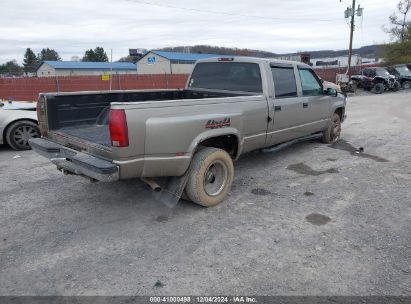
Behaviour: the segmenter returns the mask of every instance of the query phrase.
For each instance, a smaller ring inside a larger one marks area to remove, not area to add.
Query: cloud
[[[155,0],[75,0],[69,1],[33,0],[2,0],[2,25],[0,29],[0,62],[15,59],[22,63],[24,51],[28,46],[38,53],[43,47],[55,48],[66,61],[75,55],[82,56],[85,50],[102,45],[108,51],[113,48],[114,60],[127,55],[129,48],[158,48],[168,46],[203,44],[259,49],[280,53],[302,50],[337,49],[347,48],[348,43],[349,29],[343,17],[343,12],[348,5],[337,0],[318,0],[266,1],[258,0],[250,1],[234,0],[224,1],[210,0],[206,1],[170,0],[163,1]],[[363,20],[357,18],[358,27],[355,32],[354,47],[375,43],[388,41],[388,37],[381,26],[388,23],[388,17],[395,9],[395,3],[383,0],[359,0],[360,4],[365,8]]]

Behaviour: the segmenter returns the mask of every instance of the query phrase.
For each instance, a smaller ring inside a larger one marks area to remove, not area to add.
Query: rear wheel
[[[324,131],[323,132],[322,140],[323,142],[328,144],[336,142],[339,140],[341,133],[341,118],[339,114],[338,113],[334,113],[332,119],[332,121],[328,128]]]
[[[398,92],[401,88],[401,85],[397,80],[394,84],[393,89],[392,90],[396,92],[397,90]]]
[[[229,154],[225,150],[214,148],[204,148],[196,153],[193,158],[186,188],[186,193],[189,199],[195,203],[207,207],[214,206],[222,202],[230,191],[234,176],[234,169],[232,160]]]
[[[373,88],[373,92],[376,94],[380,94],[384,92],[385,91],[385,87],[384,84],[380,83],[376,83],[378,84],[375,84]]]
[[[6,140],[10,147],[16,150],[27,150],[31,149],[29,143],[29,139],[34,138],[40,137],[40,131],[37,124],[31,121],[26,120],[22,120],[11,124],[6,131]]]
[[[411,81],[405,81],[404,83],[403,81],[402,88],[405,89],[410,89],[411,87]]]

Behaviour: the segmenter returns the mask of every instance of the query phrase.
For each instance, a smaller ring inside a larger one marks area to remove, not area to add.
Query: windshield
[[[395,70],[402,76],[411,76],[411,72],[408,68],[408,67],[404,65],[405,66],[399,66],[395,67]]]
[[[376,69],[376,75],[379,76],[389,76],[390,74],[386,69],[382,69],[383,68],[379,69]]]
[[[257,93],[262,93],[262,82],[260,72],[259,65],[254,63],[232,62],[207,62],[205,63],[200,63],[196,65],[189,82],[189,88],[197,88],[221,90],[250,92]]]

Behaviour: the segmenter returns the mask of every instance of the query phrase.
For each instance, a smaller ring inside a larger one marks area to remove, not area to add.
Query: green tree
[[[400,41],[389,44],[384,47],[384,55],[383,53],[384,60],[387,65],[390,65],[404,63],[411,63],[411,27],[409,27],[404,41]]]
[[[24,70],[27,73],[31,72],[35,72],[39,64],[39,61],[37,57],[33,51],[29,48],[27,48],[25,53],[24,56],[23,62]]]
[[[95,52],[91,49],[90,50],[86,50],[84,56],[83,55],[82,61],[92,62],[96,61],[96,56]]]
[[[61,57],[59,56],[58,52],[53,49],[45,48],[44,47],[38,56],[40,62],[47,61],[61,61]]]
[[[105,48],[100,47],[96,47],[94,51],[96,55],[97,59],[97,61],[102,62],[108,62],[109,60],[107,55],[104,49]]]
[[[0,73],[11,74],[15,76],[21,76],[23,73],[23,68],[19,65],[18,64],[16,60],[12,60],[10,61],[9,61],[4,64],[0,65]]]
[[[94,49],[86,50],[84,55],[82,61],[95,62],[109,62],[108,57],[106,53],[102,47],[97,47]]]
[[[411,0],[400,0],[397,6],[397,8],[399,15],[398,17],[397,13],[393,13],[389,18],[392,27],[385,30],[397,41],[404,42],[408,37],[409,33],[409,29],[411,26],[411,22],[407,21],[407,16],[411,9]]]
[[[392,14],[389,18],[392,27],[386,31],[396,40],[393,43],[385,45],[383,49],[383,56],[385,63],[389,65],[403,63],[407,63],[411,62],[411,22],[407,20],[407,16],[411,9],[411,0],[401,0],[397,5],[398,12],[401,14],[399,18],[396,13]]]

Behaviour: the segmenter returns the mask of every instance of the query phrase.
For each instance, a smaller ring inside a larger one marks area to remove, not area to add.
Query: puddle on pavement
[[[156,221],[161,223],[166,222],[170,219],[166,216],[162,215],[161,215],[157,217],[156,220]]]
[[[162,288],[164,285],[161,281],[157,281],[154,285],[154,287],[158,288]]]
[[[351,155],[359,157],[371,159],[378,162],[389,162],[388,160],[378,156],[373,155],[366,153],[362,152],[365,150],[362,147],[358,148],[355,147],[351,144],[344,140],[340,139],[339,141],[329,146],[330,147],[334,149],[337,149],[346,151],[350,153]]]
[[[338,160],[337,158],[327,158],[328,161],[334,162]]]
[[[287,169],[295,172],[301,174],[306,175],[317,176],[328,173],[339,173],[339,172],[336,168],[332,168],[325,170],[315,170],[303,163],[296,163],[298,164],[294,164],[287,166]]]
[[[251,190],[251,193],[255,195],[267,196],[267,195],[271,194],[271,192],[265,189],[261,188],[256,188]]]
[[[326,224],[331,221],[331,220],[332,219],[325,215],[316,213],[313,213],[306,216],[306,220],[312,224],[317,226],[321,226]]]

